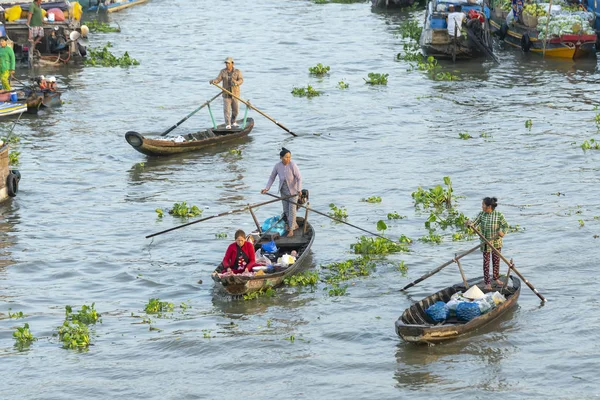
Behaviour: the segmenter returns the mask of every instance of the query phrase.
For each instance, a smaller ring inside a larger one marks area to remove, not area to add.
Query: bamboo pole
[[[551,16],[551,14],[552,0],[550,0],[549,3],[548,13],[548,17],[546,27],[546,33],[544,38],[543,47],[543,56],[545,59],[546,47],[547,39],[549,34],[548,30],[549,28],[549,24]]]

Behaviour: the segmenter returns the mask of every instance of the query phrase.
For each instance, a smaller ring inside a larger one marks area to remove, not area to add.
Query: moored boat
[[[488,7],[480,5],[482,0],[473,1],[458,1],[450,2],[442,0],[430,0],[427,5],[424,25],[419,42],[421,47],[426,55],[438,58],[459,59],[470,59],[485,56],[493,57],[492,42],[489,24],[490,11]],[[453,18],[465,18],[466,20],[462,28],[449,32],[447,20],[449,16]],[[451,12],[451,7],[457,7],[457,12]]]
[[[115,0],[93,1],[93,0],[89,3],[94,3],[95,5],[89,7],[87,11],[93,12],[97,12],[99,7],[100,11],[112,12],[116,12],[137,5],[144,4],[150,0]]]
[[[310,249],[315,237],[314,229],[308,221],[301,217],[297,217],[297,221],[299,228],[294,231],[294,236],[290,237],[275,237],[274,241],[278,250],[273,257],[280,257],[293,251],[298,252],[294,263],[284,269],[267,272],[263,274],[251,276],[237,275],[227,275],[221,274],[223,268],[219,265],[211,275],[216,284],[221,288],[229,295],[236,296],[245,295],[269,288],[273,288],[281,285],[286,277],[293,275],[299,272],[310,265]],[[262,244],[266,243],[272,239],[267,238],[255,243],[255,249],[258,250]]]
[[[546,16],[533,16],[524,11],[519,18],[509,25],[506,21],[507,10],[494,9],[492,20],[490,21],[492,32],[496,34],[500,40],[515,48],[519,48],[525,53],[529,52],[549,57],[565,59],[579,59],[595,54],[596,50],[597,35],[587,19],[580,16],[587,15],[593,19],[594,13],[559,11],[566,14],[561,14]],[[550,32],[545,32],[547,27]],[[573,22],[568,23],[572,18]]]
[[[248,117],[245,121],[241,120],[238,121],[239,127],[233,127],[227,130],[224,124],[198,132],[179,136],[156,139],[152,138],[147,138],[136,132],[130,131],[125,134],[126,140],[133,148],[141,153],[151,156],[165,156],[200,150],[215,145],[243,138],[248,136],[254,126],[254,120]]]
[[[450,301],[452,295],[458,292],[464,292],[468,289],[463,282],[443,289],[413,304],[405,310],[395,324],[396,333],[405,341],[419,343],[436,343],[455,338],[476,330],[496,319],[517,304],[521,288],[521,280],[511,275],[511,282],[504,290],[501,285],[494,284],[491,290],[484,290],[484,292],[499,291],[507,300],[486,313],[467,321],[461,321],[454,317],[450,317],[443,322],[436,322],[426,314],[427,308],[439,301],[446,302]],[[483,277],[467,281],[469,286],[477,285],[484,288]]]
[[[21,114],[27,111],[28,108],[26,103],[18,102],[0,102],[0,117],[5,117],[7,116]]]
[[[21,177],[19,171],[10,169],[9,164],[9,144],[0,139],[0,202],[7,198],[16,196],[18,191],[18,187]]]

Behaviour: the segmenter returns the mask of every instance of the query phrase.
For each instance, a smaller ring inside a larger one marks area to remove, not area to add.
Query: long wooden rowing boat
[[[396,333],[404,340],[408,342],[425,343],[435,343],[451,339],[476,330],[500,316],[517,304],[522,282],[518,278],[511,276],[511,283],[503,291],[501,286],[494,284],[491,291],[497,291],[506,296],[506,301],[486,313],[467,322],[457,320],[456,317],[451,317],[442,323],[436,323],[426,314],[425,310],[438,301],[448,302],[452,295],[460,291],[464,293],[467,289],[463,283],[456,284],[441,290],[413,304],[405,310],[395,324]],[[483,277],[468,280],[469,286],[477,284],[480,288],[484,288]],[[484,293],[490,291],[484,289]]]
[[[214,145],[246,137],[250,133],[254,126],[254,120],[248,117],[244,126],[243,121],[238,121],[239,126],[227,130],[224,124],[219,125],[215,128],[209,128],[203,131],[176,137],[171,137],[160,139],[153,139],[147,138],[136,132],[130,131],[125,134],[126,141],[136,150],[144,154],[151,156],[164,156],[188,152],[195,151]]]
[[[269,288],[277,287],[282,284],[285,278],[295,274],[308,266],[310,262],[310,249],[314,240],[315,235],[313,227],[303,217],[297,217],[298,229],[294,231],[294,237],[279,237],[274,240],[278,249],[277,256],[290,253],[295,250],[298,254],[295,263],[284,270],[257,276],[249,276],[233,275],[218,277],[222,269],[219,265],[212,274],[211,277],[227,294],[237,296],[243,295]],[[271,239],[264,239],[260,242],[255,244],[255,249],[259,249],[263,243],[267,242]]]
[[[12,115],[20,114],[27,111],[27,104],[23,103],[13,102],[0,102],[0,117],[4,117]]]

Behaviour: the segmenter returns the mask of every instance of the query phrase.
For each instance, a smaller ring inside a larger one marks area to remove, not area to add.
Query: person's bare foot
[[[504,282],[499,279],[496,279],[495,282],[496,283],[499,285],[504,285]]]
[[[487,290],[491,290],[491,284],[486,284],[488,285],[485,285],[484,289]]]
[[[286,237],[292,237],[294,236],[294,232],[295,231],[291,230],[287,233]]]

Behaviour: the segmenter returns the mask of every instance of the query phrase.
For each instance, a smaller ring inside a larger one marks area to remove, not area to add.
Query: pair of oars
[[[515,267],[513,262],[506,259],[492,244],[489,240],[485,238],[481,232],[471,225],[470,227],[490,248],[496,254],[509,266],[509,268],[503,288],[506,288],[511,270],[523,280],[527,285],[543,302],[547,301],[545,297],[540,294],[537,290]],[[401,292],[411,287],[433,275],[454,262],[458,262],[459,259],[473,252],[483,245],[483,242],[475,247],[457,256],[453,259],[441,265],[437,268],[429,272],[402,288]]]

